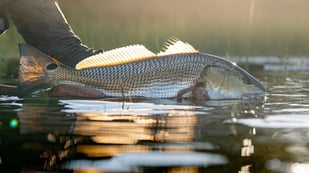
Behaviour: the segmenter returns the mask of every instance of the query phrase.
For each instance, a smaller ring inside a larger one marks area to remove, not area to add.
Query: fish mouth
[[[249,93],[245,93],[241,94],[241,95],[240,99],[243,100],[260,99],[265,99],[265,88],[263,84],[250,74],[248,72],[244,71],[246,73],[245,76],[247,81],[250,81],[247,83],[248,87],[252,89]]]
[[[257,80],[257,79],[247,72],[246,71],[242,71],[246,74],[243,75],[245,76],[247,81],[249,81],[248,83],[249,85],[253,85],[262,91],[259,93],[263,93],[265,92],[265,88],[263,84]]]

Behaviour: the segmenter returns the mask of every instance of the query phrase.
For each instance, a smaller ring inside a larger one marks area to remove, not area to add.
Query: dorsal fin
[[[157,55],[160,56],[175,54],[184,53],[198,53],[199,51],[197,50],[192,46],[188,43],[186,42],[184,42],[175,37],[172,37],[168,39],[164,44],[163,50],[158,53]]]
[[[124,47],[118,48],[108,51],[95,55],[89,57],[81,61],[76,65],[76,69],[80,70],[82,69],[100,67],[116,65],[123,64],[140,60],[156,57],[156,54],[155,54],[147,49],[142,45],[136,44],[138,45],[132,45]]]

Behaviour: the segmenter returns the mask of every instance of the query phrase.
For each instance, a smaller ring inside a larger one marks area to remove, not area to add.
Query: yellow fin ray
[[[189,53],[196,53],[200,52],[188,43],[180,40],[175,37],[171,37],[166,41],[162,51],[160,51],[157,55],[147,49],[142,45],[139,44],[118,48],[108,51],[95,55],[89,57],[81,61],[76,65],[76,70],[80,70],[88,68],[103,67],[123,64],[156,57],[161,56],[165,56],[174,54]]]
[[[175,37],[171,37],[165,42],[165,46],[164,46],[162,51],[161,51],[156,55],[161,56],[162,56],[174,54],[187,53],[196,53],[200,52],[193,47],[193,46],[186,42],[184,42]]]
[[[91,56],[81,61],[76,65],[76,69],[80,70],[88,68],[102,67],[107,66],[111,66],[116,65],[123,64],[140,60],[156,57],[156,54],[155,54],[147,49],[142,45],[136,44],[138,45],[132,45],[115,49]]]

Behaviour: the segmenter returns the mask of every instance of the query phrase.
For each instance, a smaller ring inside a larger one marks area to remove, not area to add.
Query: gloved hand
[[[45,53],[55,58],[66,65],[74,68],[77,63],[85,58],[98,53],[102,50],[96,51],[82,44],[80,38],[76,36],[70,26],[67,22],[63,14],[56,1],[57,0],[0,0],[0,35],[8,29],[9,25],[7,15],[11,16],[18,31],[22,36],[26,43],[35,47]],[[89,96],[90,97],[101,96],[101,95],[89,89],[66,86],[59,86],[51,91],[50,95],[60,96],[63,95]],[[15,95],[17,88],[13,86],[1,85],[0,83],[0,94],[9,95]]]
[[[76,35],[74,33],[70,25],[69,25],[57,3],[55,0],[10,0],[7,9],[15,24],[19,33],[21,34],[27,44],[28,44],[55,58],[64,64],[68,66],[74,67],[80,61],[85,58],[98,53],[97,51],[93,50],[82,44],[80,38]]]

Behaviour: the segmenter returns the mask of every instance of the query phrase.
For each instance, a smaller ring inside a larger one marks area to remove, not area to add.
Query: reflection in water
[[[193,140],[194,129],[197,119],[196,114],[198,114],[198,107],[175,105],[161,105],[146,103],[126,103],[102,101],[92,101],[62,100],[59,102],[66,104],[63,112],[75,112],[76,120],[74,124],[74,133],[86,136],[90,136],[96,143],[113,144],[135,144],[140,141],[170,142],[168,141],[177,142],[185,142]],[[84,106],[79,106],[81,101]]]
[[[289,163],[280,161],[281,160],[274,159],[272,160],[267,161],[266,166],[269,169],[277,172],[284,173],[307,173],[309,169],[309,163],[303,163],[293,162]]]
[[[193,142],[197,136],[196,127],[199,123],[199,117],[207,116],[209,110],[214,110],[214,108],[199,106],[176,105],[172,105],[148,103],[132,103],[114,101],[76,100],[60,100],[56,104],[51,102],[46,106],[25,103],[23,106],[23,111],[18,112],[20,124],[20,132],[22,135],[32,137],[32,134],[42,135],[38,142],[36,139],[29,139],[23,142],[23,150],[31,150],[40,151],[40,158],[45,160],[43,166],[45,170],[50,170],[55,169],[56,165],[65,164],[64,169],[81,169],[85,167],[97,170],[127,171],[134,170],[141,167],[186,167],[196,171],[196,167],[206,167],[212,165],[220,165],[229,163],[224,155],[207,152],[215,149],[217,147],[206,141],[198,142]],[[101,158],[103,160],[91,161],[96,158],[97,159]],[[198,153],[194,150],[203,151]],[[122,163],[126,160],[126,164]]]
[[[296,114],[293,113],[289,114],[285,114],[268,116],[262,119],[253,118],[241,119],[237,119],[236,121],[228,120],[224,121],[227,123],[237,123],[242,124],[253,127],[266,128],[308,128],[309,126],[309,118],[308,114]]]
[[[34,98],[18,101],[23,104],[6,101],[12,105],[9,109],[13,109],[13,104],[19,104],[19,107],[14,107],[16,116],[11,118],[10,125],[17,127],[20,141],[15,154],[9,153],[15,158],[22,153],[23,157],[17,163],[21,170],[39,170],[50,171],[71,170],[85,172],[120,171],[132,171],[147,172],[150,168],[162,172],[175,172],[179,171],[194,172],[204,170],[218,172],[229,170],[229,172],[248,171],[252,167],[247,163],[242,163],[242,159],[250,159],[256,154],[252,138],[257,133],[255,128],[241,130],[234,124],[221,123],[228,119],[239,119],[245,117],[259,117],[263,109],[263,100],[233,100],[200,102],[196,103],[188,102],[178,103],[173,101],[159,100],[145,102],[145,100],[129,102],[120,100],[76,100],[38,99]],[[7,158],[7,154],[0,154],[1,158]]]
[[[130,102],[118,100],[61,100],[53,99],[41,100],[36,98],[23,100],[19,107],[14,106],[17,116],[11,118],[11,125],[18,127],[19,139],[19,151],[12,155],[16,157],[22,153],[23,157],[17,163],[21,169],[52,171],[59,171],[65,169],[83,172],[126,171],[133,171],[146,172],[153,169],[162,172],[176,172],[180,171],[191,172],[207,171],[220,172],[249,172],[256,164],[255,159],[250,162],[244,161],[258,158],[254,137],[258,134],[257,128],[240,128],[234,123],[222,123],[226,120],[238,120],[244,118],[257,118],[262,117],[264,100],[239,100],[211,101],[194,103],[190,102],[177,103],[173,101],[159,100],[147,101],[143,100]],[[0,153],[1,159],[8,156]]]
[[[20,149],[25,152],[28,157],[38,158],[42,162],[41,169],[46,170],[56,170],[67,169],[89,171],[126,171],[139,170],[143,167],[163,168],[168,167],[165,172],[181,171],[182,169],[189,172],[196,172],[197,168],[213,167],[217,165],[228,165],[229,159],[222,153],[229,138],[224,141],[220,138],[230,133],[229,125],[222,124],[223,120],[231,116],[240,117],[248,114],[255,116],[260,110],[261,106],[250,101],[213,101],[198,103],[194,105],[182,105],[176,102],[169,101],[169,104],[161,104],[158,100],[154,103],[99,100],[54,100],[50,99],[38,104],[37,100],[23,101],[22,111],[18,111],[19,132],[23,139]],[[243,138],[243,148],[238,151],[246,150],[246,157],[252,156],[253,152],[249,138]],[[217,132],[218,139],[212,137]],[[213,170],[219,170],[224,167],[218,167]],[[219,155],[218,149],[222,150]],[[222,110],[227,112],[222,114]]]
[[[199,167],[203,166],[205,167],[211,165],[224,164],[228,163],[225,157],[217,154],[213,154],[192,152],[166,152],[148,151],[150,152],[136,153],[132,152],[128,153],[123,153],[115,156],[110,159],[98,160],[75,160],[67,162],[63,167],[67,169],[87,170],[90,166],[99,170],[121,172],[125,172],[129,171],[136,170],[141,167],[164,167],[187,166],[193,166]]]
[[[237,172],[241,173],[258,172],[303,172],[308,169],[309,155],[308,111],[309,103],[308,97],[309,89],[308,72],[285,71],[278,73],[263,71],[259,76],[265,83],[267,90],[267,100],[234,100],[195,102],[187,101],[180,103],[169,100],[143,100],[125,101],[112,99],[108,100],[64,100],[37,98],[29,98],[22,100],[16,97],[0,96],[0,172],[56,172],[69,170],[73,172],[96,172],[115,171],[160,172]]]
[[[250,173],[250,169],[251,165],[244,165],[246,166],[242,166],[240,171],[237,172],[239,173]]]
[[[247,157],[252,155],[253,153],[254,155],[254,144],[253,146],[252,141],[253,140],[247,138],[243,139],[243,146],[241,150],[241,156],[243,157]]]
[[[139,116],[133,113],[132,115],[128,114],[116,115],[107,115],[99,113],[77,113],[77,118],[74,129],[75,133],[87,136],[91,136],[94,141],[98,143],[129,144],[134,144],[140,141],[152,141],[165,142],[169,141],[180,142],[191,141],[194,133],[193,128],[196,122],[196,118],[193,113],[187,112],[169,112],[171,113],[156,115],[146,115]],[[107,120],[96,120],[98,119],[109,119]],[[92,120],[90,121],[85,121],[85,119]]]

